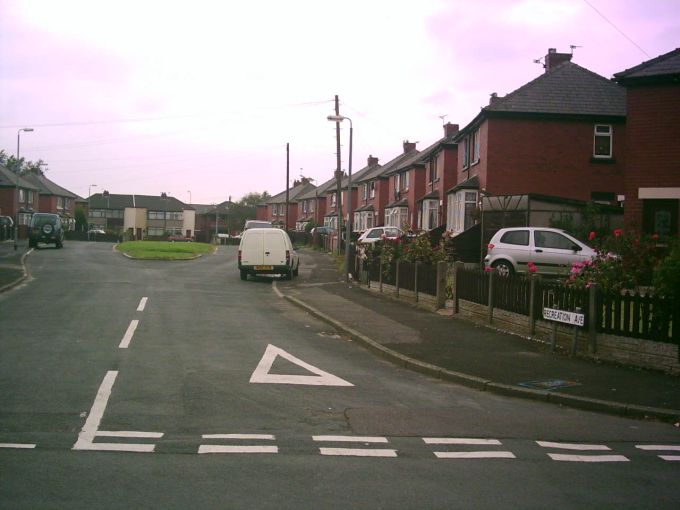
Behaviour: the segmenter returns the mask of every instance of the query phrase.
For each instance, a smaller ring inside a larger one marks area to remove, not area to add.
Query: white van
[[[284,230],[275,228],[251,228],[243,232],[238,251],[238,266],[242,280],[246,280],[248,275],[269,274],[278,274],[287,280],[298,275],[299,267],[299,258],[288,235]]]

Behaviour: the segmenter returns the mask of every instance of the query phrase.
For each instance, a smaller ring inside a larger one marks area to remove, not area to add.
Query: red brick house
[[[39,190],[39,212],[59,214],[64,224],[70,230],[75,230],[75,213],[76,201],[79,197],[75,194],[58,185],[42,174],[26,173],[22,177],[27,181],[35,185]]]
[[[298,216],[296,222],[296,230],[304,230],[307,223],[312,222],[316,225],[323,225],[326,212],[326,199],[328,191],[336,185],[336,179],[332,178],[320,185],[312,188],[305,192],[297,196],[298,210]]]
[[[627,89],[626,151],[624,220],[626,227],[651,234],[680,236],[680,228],[678,220],[680,199],[680,110],[680,48],[668,53],[616,74],[614,79]]]
[[[33,213],[39,211],[39,187],[27,180],[22,176],[17,179],[17,175],[5,167],[0,165],[0,216],[10,216],[19,228],[19,236],[23,238],[26,234],[28,224]]]
[[[293,186],[288,190],[288,204],[286,204],[286,190],[280,193],[267,199],[267,210],[265,220],[270,221],[274,224],[282,226],[287,230],[291,230],[295,228],[296,220],[298,216],[298,206],[297,197],[305,193],[314,188],[314,186],[306,177],[301,180],[294,182]]]
[[[573,55],[560,53],[551,48],[545,58],[545,73],[504,97],[492,94],[490,103],[453,140],[458,143],[458,157],[456,185],[447,192],[447,229],[458,234],[478,222],[480,195],[515,195],[538,194],[587,201],[594,200],[614,203],[624,190],[623,173],[625,156],[626,110],[625,88],[570,61]]]
[[[391,181],[389,174],[403,163],[419,157],[416,148],[416,144],[406,141],[403,145],[403,153],[381,166],[376,163],[355,181],[358,189],[356,205],[352,205],[355,211],[353,229],[358,232],[374,226],[388,225],[401,226],[408,221],[409,212],[407,201],[401,197],[397,199],[397,194],[394,190],[395,183],[397,178],[393,176]],[[400,180],[400,189],[409,186]],[[410,179],[410,173],[407,177],[400,176],[400,179]]]

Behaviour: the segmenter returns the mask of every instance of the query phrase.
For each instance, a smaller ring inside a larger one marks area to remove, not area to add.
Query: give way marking
[[[310,385],[315,386],[354,386],[353,384],[336,376],[311,365],[279,348],[270,344],[269,343],[262,358],[252,374],[249,383],[278,384]],[[269,373],[275,360],[279,356],[292,363],[301,367],[316,375],[291,375],[273,374]]]

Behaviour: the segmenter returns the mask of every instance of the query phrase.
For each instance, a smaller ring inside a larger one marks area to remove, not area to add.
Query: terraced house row
[[[622,227],[662,235],[678,235],[678,212],[680,201],[680,67],[680,48],[618,73],[610,80],[572,62],[572,54],[549,49],[544,59],[545,73],[503,97],[494,93],[476,117],[463,128],[451,123],[444,125],[441,138],[420,151],[414,143],[405,141],[395,157],[383,163],[377,157],[369,156],[364,167],[354,173],[349,190],[347,175],[342,178],[340,200],[335,177],[318,186],[303,180],[289,190],[287,222],[285,192],[275,195],[258,209],[258,218],[269,220],[292,229],[302,230],[308,222],[337,228],[339,207],[343,221],[348,221],[347,194],[351,193],[353,231],[381,225],[420,230],[446,229],[477,244],[503,226],[533,225],[546,227],[551,220],[567,217],[578,219],[589,202],[600,205],[600,220],[613,228]]]

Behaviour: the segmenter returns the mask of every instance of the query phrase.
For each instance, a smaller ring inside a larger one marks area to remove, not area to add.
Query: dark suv
[[[64,232],[61,220],[57,214],[41,213],[35,213],[31,218],[29,229],[29,247],[37,247],[37,243],[54,243],[57,248],[62,248],[64,240]]]

